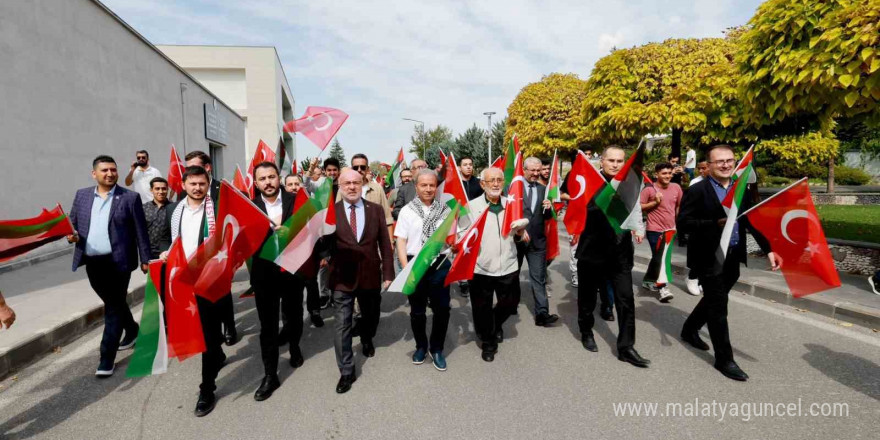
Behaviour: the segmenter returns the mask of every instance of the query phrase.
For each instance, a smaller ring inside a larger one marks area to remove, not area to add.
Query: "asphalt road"
[[[359,378],[349,393],[339,396],[334,391],[338,376],[332,345],[333,320],[325,310],[326,326],[316,329],[306,323],[301,347],[307,362],[297,370],[290,369],[284,352],[279,366],[283,385],[268,401],[256,402],[251,398],[262,377],[258,337],[259,326],[252,298],[236,301],[238,328],[244,339],[226,351],[230,361],[220,373],[217,408],[204,419],[191,414],[197,398],[200,366],[198,358],[172,363],[165,375],[133,380],[123,377],[131,351],[120,354],[115,376],[102,381],[95,378],[101,327],[0,383],[0,438],[118,439],[203,438],[391,439],[396,438],[687,438],[710,439],[735,438],[877,438],[880,422],[880,334],[860,327],[845,327],[834,320],[734,293],[729,307],[732,340],[739,365],[752,377],[746,384],[726,379],[712,368],[712,355],[685,346],[677,339],[682,322],[698,300],[676,288],[672,304],[661,304],[647,292],[636,293],[637,349],[653,362],[650,369],[639,369],[617,360],[614,351],[617,324],[597,320],[598,353],[585,352],[578,339],[575,290],[567,284],[567,261],[555,261],[550,270],[551,310],[562,315],[558,326],[547,329],[534,326],[529,288],[523,277],[524,300],[517,316],[505,325],[505,339],[493,364],[482,361],[475,342],[469,302],[454,293],[451,323],[447,338],[448,371],[438,372],[428,363],[416,367],[409,361],[414,348],[405,299],[397,293],[384,296],[375,358],[356,356]],[[615,404],[659,403],[656,416],[626,416],[615,413]],[[837,416],[810,416],[810,410],[845,412]],[[779,409],[794,413],[768,415],[768,403]],[[634,276],[639,281],[644,267],[637,267]],[[242,282],[233,285],[236,292],[247,287]],[[680,403],[681,415],[672,413]]]

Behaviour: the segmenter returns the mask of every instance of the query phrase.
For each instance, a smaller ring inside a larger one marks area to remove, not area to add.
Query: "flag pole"
[[[787,191],[797,185],[808,179],[807,177],[803,177],[803,178],[793,183],[776,193],[772,195],[766,199],[753,206],[741,214],[737,216],[737,220],[751,211],[776,197],[777,196]]]

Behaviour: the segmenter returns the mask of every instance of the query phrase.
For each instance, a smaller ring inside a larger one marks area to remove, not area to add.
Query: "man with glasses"
[[[145,150],[140,150],[136,152],[136,160],[131,165],[129,172],[125,178],[125,185],[132,187],[132,190],[139,194],[142,204],[152,201],[153,199],[150,183],[155,177],[162,177],[161,171],[149,165],[149,153]]]
[[[359,153],[352,156],[351,163],[351,169],[358,172],[363,177],[362,192],[361,196],[365,200],[379,205],[385,213],[386,223],[388,227],[389,235],[391,237],[394,220],[391,214],[391,210],[383,188],[378,183],[368,180],[367,175],[369,168],[368,158],[365,154]],[[337,193],[336,201],[342,200],[342,193]]]
[[[394,208],[392,211],[393,220],[397,220],[401,209],[416,197],[416,192],[414,184],[412,182],[408,182],[400,187],[394,202]],[[410,164],[410,169],[413,176],[417,174],[421,170],[427,168],[427,162],[421,159],[415,159]]]
[[[748,228],[761,248],[766,253],[772,269],[777,271],[782,265],[782,258],[770,250],[768,241],[751,226],[746,216],[737,219],[731,235],[727,253],[722,263],[717,261],[716,255],[727,218],[721,203],[733,186],[732,176],[736,162],[732,148],[724,144],[711,147],[707,153],[709,172],[709,177],[690,187],[683,198],[677,221],[678,230],[691,236],[691,243],[687,248],[687,266],[696,273],[703,290],[703,296],[683,325],[681,336],[683,341],[700,350],[709,350],[709,346],[699,336],[698,332],[703,326],[707,325],[715,354],[715,368],[728,378],[739,381],[747,381],[748,375],[734,362],[727,321],[729,292],[738,279],[740,272],[739,265],[746,262],[746,228]],[[754,204],[749,197],[743,197],[740,212],[746,211]]]
[[[412,181],[413,176],[413,172],[409,169],[403,169],[400,173],[400,177],[401,185],[405,185]],[[401,187],[399,187],[392,189],[388,196],[388,200],[392,203],[392,207],[395,208],[393,204],[397,199],[397,195]],[[393,214],[395,209],[392,209]],[[397,211],[399,212],[399,208]]]

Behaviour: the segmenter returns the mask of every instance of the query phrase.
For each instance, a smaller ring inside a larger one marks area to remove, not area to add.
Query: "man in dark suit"
[[[384,210],[378,205],[362,199],[363,176],[355,170],[345,169],[339,178],[339,186],[343,199],[334,205],[337,222],[335,233],[325,237],[326,255],[332,255],[328,267],[330,287],[332,291],[335,310],[336,332],[334,341],[336,357],[341,376],[336,388],[337,394],[349,391],[356,378],[352,347],[352,317],[355,297],[360,305],[362,315],[359,324],[363,355],[370,358],[376,353],[373,341],[378,324],[381,300],[380,289],[387,289],[394,277],[391,246]]]
[[[558,321],[558,315],[549,313],[549,303],[546,288],[546,251],[547,241],[544,230],[545,220],[552,217],[551,202],[544,199],[546,187],[537,181],[541,175],[542,165],[540,159],[533,157],[527,157],[523,163],[524,172],[527,182],[525,188],[523,208],[523,217],[529,221],[526,231],[521,241],[517,243],[517,256],[520,270],[524,259],[527,259],[531,288],[533,293],[535,325],[547,327]]]
[[[99,377],[109,377],[114,373],[116,351],[133,347],[139,329],[133,318],[126,301],[131,272],[138,267],[138,258],[142,272],[146,273],[150,256],[150,243],[143,208],[139,194],[117,186],[118,173],[115,161],[111,156],[102,155],[94,159],[92,175],[98,186],[84,188],[77,191],[69,217],[75,233],[67,237],[68,241],[76,244],[73,257],[72,270],[85,265],[90,284],[104,303],[104,320],[105,326],[100,349],[100,362],[95,374]],[[125,336],[120,343],[124,331]]]
[[[260,323],[260,345],[265,374],[260,387],[255,391],[254,400],[261,401],[268,399],[281,384],[277,374],[279,354],[279,304],[290,321],[285,325],[286,335],[289,339],[290,364],[294,369],[302,366],[304,361],[298,344],[302,334],[303,296],[305,281],[302,276],[285,271],[273,262],[254,256],[251,271],[251,283],[254,288],[257,312]],[[294,197],[287,192],[282,190],[278,170],[275,164],[268,162],[262,162],[254,168],[254,183],[257,193],[253,200],[254,204],[269,216],[276,230],[285,227],[281,225],[293,214]],[[265,240],[273,240],[272,233]],[[260,255],[261,249],[254,255]]]
[[[726,256],[716,256],[727,219],[721,201],[733,187],[732,176],[736,164],[733,151],[729,145],[715,145],[708,150],[709,177],[691,186],[683,197],[681,209],[677,219],[677,230],[690,236],[687,252],[687,265],[697,276],[704,295],[685,322],[681,334],[681,339],[699,350],[708,350],[709,346],[697,335],[703,325],[707,325],[715,354],[715,368],[728,378],[740,381],[748,380],[748,375],[734,362],[727,320],[728,293],[739,278],[739,265],[747,261],[746,228],[750,229],[756,241],[767,256],[773,270],[777,270],[782,264],[781,257],[770,251],[768,241],[749,224],[747,216],[739,218],[733,227]],[[753,201],[747,194],[743,199],[739,209],[740,214],[754,205]]]
[[[401,209],[416,197],[416,192],[415,183],[411,181],[399,187],[393,204],[392,215],[395,221],[397,220]],[[422,169],[427,169],[427,162],[421,159],[414,159],[410,164],[410,169],[412,173],[413,177]]]
[[[199,150],[195,150],[185,155],[186,167],[199,166],[205,169],[208,177],[210,190],[209,192],[215,211],[213,215],[217,214],[216,210],[219,209],[220,181],[212,178],[212,162],[209,155]],[[217,306],[222,311],[221,316],[222,323],[224,328],[223,332],[226,345],[231,346],[235,344],[238,340],[234,316],[234,308],[232,295],[227,295],[218,301]]]
[[[588,205],[587,222],[583,232],[573,245],[577,244],[578,300],[578,321],[584,348],[592,352],[598,351],[592,330],[595,319],[593,315],[597,299],[597,294],[603,294],[609,280],[614,288],[614,305],[617,309],[619,330],[617,342],[618,359],[632,364],[638,367],[647,368],[650,363],[649,359],[642,358],[634,348],[635,334],[634,296],[632,282],[632,273],[634,257],[633,235],[639,244],[643,237],[629,230],[618,235],[610,224],[604,212],[595,204],[595,195]],[[620,146],[612,145],[605,148],[600,159],[600,173],[609,182],[621,169],[625,162],[625,152]]]

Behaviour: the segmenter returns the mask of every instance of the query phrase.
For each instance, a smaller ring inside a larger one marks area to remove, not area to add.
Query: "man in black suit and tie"
[[[528,261],[529,276],[534,302],[535,326],[550,326],[558,320],[558,315],[549,313],[549,303],[546,288],[546,275],[547,263],[546,258],[547,240],[544,230],[545,220],[552,216],[550,200],[544,200],[546,186],[538,183],[542,170],[542,164],[539,158],[529,157],[523,161],[524,174],[527,181],[525,188],[523,208],[523,218],[528,219],[529,223],[521,241],[517,243],[517,251],[518,263],[520,270],[524,259]]]
[[[363,356],[370,357],[376,355],[373,340],[377,329],[380,311],[381,291],[388,288],[394,278],[391,243],[383,207],[362,199],[363,175],[351,169],[345,169],[338,179],[342,200],[334,205],[337,224],[335,233],[325,236],[325,255],[332,255],[328,268],[328,277],[335,309],[336,332],[334,340],[336,359],[341,375],[335,391],[340,394],[349,391],[356,378],[352,347],[352,319],[355,297],[360,305],[362,316],[359,322]]]
[[[277,373],[279,354],[279,303],[289,321],[285,327],[289,338],[290,364],[294,369],[302,366],[304,361],[298,344],[302,334],[303,294],[305,282],[303,277],[286,271],[273,262],[257,257],[263,249],[256,251],[251,270],[251,283],[254,288],[257,312],[260,323],[260,344],[265,376],[254,396],[255,401],[267,400],[280,385]],[[285,227],[281,225],[293,214],[294,197],[282,189],[277,166],[270,162],[262,162],[254,168],[254,183],[257,193],[253,201],[255,205],[268,215],[276,230]],[[272,233],[265,240],[273,240]]]
[[[99,378],[113,375],[117,351],[133,347],[139,328],[133,317],[126,301],[131,272],[138,267],[138,258],[142,272],[146,273],[150,256],[150,243],[143,208],[139,194],[119,187],[117,166],[113,157],[102,155],[94,159],[92,175],[97,184],[77,191],[69,217],[75,233],[66,237],[70,243],[76,243],[72,266],[73,271],[85,264],[90,284],[104,304],[104,321],[105,327],[100,348],[100,362],[95,374]]]
[[[770,251],[768,241],[749,224],[747,216],[737,219],[732,231],[726,255],[716,257],[727,217],[722,206],[721,202],[733,187],[732,177],[736,163],[732,148],[727,145],[714,145],[707,153],[709,168],[709,177],[691,186],[684,195],[677,221],[677,228],[681,233],[689,235],[687,251],[687,265],[697,276],[704,295],[683,325],[681,339],[699,350],[708,350],[709,346],[697,335],[703,325],[707,325],[715,354],[715,368],[728,378],[740,381],[748,380],[748,375],[734,362],[727,321],[729,292],[740,276],[739,265],[746,262],[746,227],[750,230],[756,241],[767,256],[773,270],[778,270],[782,263],[781,257]],[[743,198],[739,210],[740,214],[754,205],[747,193]]]
[[[212,178],[212,162],[209,155],[199,150],[195,150],[185,155],[186,167],[197,166],[204,168],[206,170],[210,189],[209,193],[215,210],[214,215],[219,207],[220,181]],[[222,311],[221,316],[224,338],[227,346],[232,346],[238,341],[234,315],[234,309],[232,295],[227,295],[217,301],[217,307]]]

